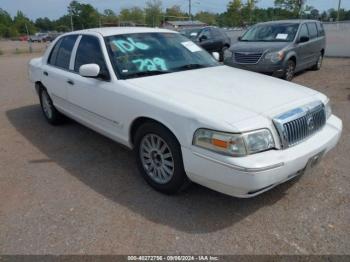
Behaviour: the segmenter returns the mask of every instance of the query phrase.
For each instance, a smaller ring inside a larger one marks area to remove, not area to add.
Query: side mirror
[[[85,64],[81,66],[80,66],[79,70],[79,74],[84,77],[88,77],[93,78],[98,77],[98,76],[100,73],[100,69],[99,65],[95,64]]]
[[[203,36],[200,36],[199,40],[200,42],[208,39],[209,38],[205,35],[201,35]]]
[[[236,39],[239,41],[241,41],[242,37],[240,36]]]
[[[212,56],[213,56],[215,60],[219,61],[220,60],[220,56],[218,52],[212,52]]]
[[[299,40],[299,44],[300,43],[308,42],[309,41],[309,37],[307,36],[301,36]]]

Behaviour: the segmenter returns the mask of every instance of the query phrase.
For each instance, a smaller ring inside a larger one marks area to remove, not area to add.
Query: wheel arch
[[[132,121],[129,128],[129,143],[132,149],[134,146],[134,142],[135,144],[134,138],[135,140],[135,135],[139,127],[146,123],[155,123],[160,125],[167,129],[176,139],[181,146],[181,144],[178,136],[174,130],[174,128],[172,128],[170,124],[166,123],[164,123],[164,121],[159,120],[154,117],[144,116],[139,116]]]

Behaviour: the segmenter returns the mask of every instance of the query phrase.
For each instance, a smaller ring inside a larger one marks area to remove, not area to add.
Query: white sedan
[[[178,192],[192,181],[218,191],[238,197],[251,197],[266,191],[279,184],[303,173],[307,169],[317,163],[322,156],[337,144],[342,130],[342,121],[332,114],[328,99],[325,95],[302,86],[267,76],[221,65],[208,53],[180,34],[169,30],[145,28],[98,28],[64,34],[53,42],[42,57],[30,60],[29,74],[39,96],[43,113],[48,122],[54,125],[60,123],[65,115],[134,150],[140,172],[148,183],[157,190],[169,194]]]

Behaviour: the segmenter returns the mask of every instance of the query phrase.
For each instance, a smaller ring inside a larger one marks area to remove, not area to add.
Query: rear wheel
[[[225,52],[229,47],[225,45],[221,50],[219,53],[219,62],[223,62],[225,58]]]
[[[320,70],[322,66],[323,59],[323,55],[324,54],[320,53],[318,59],[316,63],[312,68],[314,70]]]
[[[173,194],[185,188],[190,183],[184,170],[180,144],[171,132],[161,125],[156,123],[146,123],[139,127],[135,136],[135,145],[134,152],[137,160],[137,164],[140,171],[147,183],[160,192],[168,194]]]
[[[52,101],[47,91],[44,87],[41,87],[39,91],[39,96],[41,108],[45,118],[50,124],[55,125],[59,124],[62,122],[63,116],[54,106]]]
[[[293,60],[289,60],[286,65],[283,78],[288,81],[291,81],[293,79],[295,72],[295,62]]]

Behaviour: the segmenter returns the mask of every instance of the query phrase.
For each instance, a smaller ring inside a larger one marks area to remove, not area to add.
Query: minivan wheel
[[[323,56],[321,52],[316,63],[312,68],[314,70],[320,70],[322,66],[323,58]]]
[[[295,62],[293,60],[289,60],[287,63],[284,74],[283,78],[288,81],[291,81],[293,79],[295,72]]]
[[[51,99],[46,89],[42,87],[41,87],[39,91],[39,96],[41,108],[45,118],[50,124],[55,125],[60,124],[63,118],[62,114],[55,108]]]
[[[146,123],[139,127],[135,135],[135,143],[134,152],[140,172],[148,184],[158,191],[168,194],[173,194],[178,192],[185,188],[190,183],[184,170],[180,144],[172,133],[163,126],[159,124],[149,122],[151,123]]]

